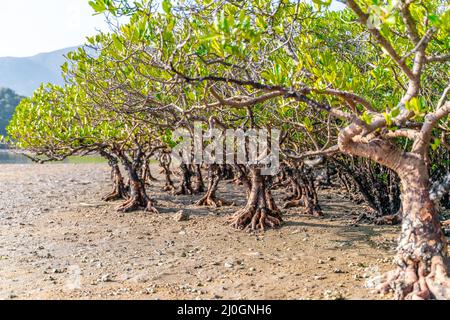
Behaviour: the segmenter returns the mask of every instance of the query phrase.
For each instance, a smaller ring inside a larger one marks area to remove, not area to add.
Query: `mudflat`
[[[228,217],[246,202],[244,188],[225,182],[220,182],[219,197],[235,202],[235,206],[211,210],[193,205],[201,196],[174,196],[161,190],[164,184],[156,166],[153,174],[160,179],[147,188],[148,194],[157,201],[158,215],[141,212],[125,214],[118,213],[115,209],[120,203],[107,203],[99,200],[112,189],[109,167],[105,164],[52,164],[44,165],[26,164],[22,165],[0,165],[0,299],[385,299],[369,290],[373,278],[393,268],[392,262],[399,227],[353,224],[355,217],[364,209],[346,199],[343,192],[338,189],[320,191],[320,200],[326,217],[318,218],[301,215],[301,207],[284,211],[282,228],[261,233],[248,233],[235,230],[225,223]],[[189,221],[178,222],[174,218],[181,209],[190,215]],[[285,196],[283,191],[274,191],[275,199]]]

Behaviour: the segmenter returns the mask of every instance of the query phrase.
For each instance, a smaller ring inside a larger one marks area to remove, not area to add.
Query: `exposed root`
[[[251,208],[245,208],[235,213],[229,220],[231,226],[237,229],[241,230],[260,231],[264,231],[268,228],[276,228],[281,226],[282,219],[279,213],[263,208],[257,208],[259,209]]]
[[[305,207],[302,213],[302,214],[309,215],[316,217],[323,217],[324,215],[319,205],[308,204],[308,202],[303,199],[297,199],[289,201],[288,202],[284,204],[283,209],[287,209],[301,207]]]
[[[149,200],[143,201],[147,203],[144,203],[138,198],[140,197],[134,196],[136,197],[131,197],[116,209],[118,212],[127,213],[139,210],[144,210],[145,212],[149,212],[157,214],[159,214],[159,212],[154,206],[154,201]]]
[[[213,208],[217,208],[221,207],[230,206],[234,205],[234,203],[228,202],[222,199],[206,195],[198,201],[196,202],[196,206],[203,206]]]
[[[323,217],[324,215],[320,207],[316,206],[310,206],[304,209],[303,214],[312,216],[317,217]]]
[[[178,191],[173,194],[177,196],[184,195],[193,195],[194,193],[191,183],[192,172],[191,172],[186,164],[181,164],[180,166],[182,178],[181,185]]]
[[[103,197],[102,198],[103,201],[109,202],[124,199],[128,199],[128,187],[124,184],[124,180],[121,173],[119,166],[115,163],[111,166],[113,166],[111,175],[113,179],[114,183],[114,190],[108,194]]]
[[[288,209],[298,207],[304,206],[304,203],[302,199],[298,199],[296,200],[292,200],[287,202],[283,205],[283,209]]]
[[[174,192],[175,197],[176,196],[187,195],[193,195],[194,193],[194,192],[190,186],[185,186],[183,185],[178,191]]]
[[[374,219],[374,223],[377,225],[397,225],[401,223],[402,222],[402,218],[400,214],[397,214],[393,215],[389,215],[381,217],[376,218]]]
[[[176,189],[177,188],[173,185],[167,184],[162,188],[162,191],[167,192],[174,193]]]
[[[400,267],[388,273],[382,277],[383,283],[376,288],[376,292],[384,294],[393,291],[396,299],[403,300],[426,300],[430,299],[445,300],[450,300],[450,279],[447,274],[444,259],[440,256],[434,256],[431,260],[431,267],[428,276],[424,263],[408,263],[404,268]]]
[[[126,199],[126,195],[125,197],[122,193],[121,195],[117,190],[115,190],[110,193],[102,197],[102,201],[109,202],[118,201],[116,200]]]

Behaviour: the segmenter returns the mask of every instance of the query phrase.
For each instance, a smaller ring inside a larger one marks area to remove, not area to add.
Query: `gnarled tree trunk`
[[[323,215],[318,199],[316,188],[312,175],[307,173],[304,169],[300,168],[286,168],[286,174],[291,184],[293,192],[293,195],[287,199],[288,201],[284,206],[285,209],[302,206],[305,207],[304,213],[310,215],[316,216],[318,217]]]
[[[433,202],[430,198],[429,174],[426,162],[426,155],[416,151],[421,149],[413,148],[415,152],[404,152],[388,141],[374,138],[368,141],[361,139],[360,135],[363,130],[359,126],[351,125],[342,131],[339,137],[339,146],[342,151],[355,155],[369,158],[383,165],[388,167],[399,175],[402,187],[401,193],[402,203],[402,229],[398,244],[396,260],[397,269],[384,276],[384,282],[377,288],[381,293],[392,289],[398,299],[426,299],[430,298],[443,299],[450,299],[450,282],[447,272],[448,268],[447,243],[440,224],[438,213]]]
[[[142,209],[148,212],[159,213],[157,209],[154,206],[154,201],[150,199],[146,192],[145,185],[143,181],[139,176],[138,171],[134,165],[125,165],[127,171],[129,176],[130,192],[129,199],[116,209],[120,212],[130,212]]]
[[[112,165],[112,178],[114,183],[114,187],[113,191],[102,198],[103,201],[114,201],[124,199],[128,199],[128,191],[125,185],[123,177],[121,173],[119,165],[116,163]]]
[[[161,173],[164,175],[165,179],[165,185],[162,190],[165,191],[170,192],[174,192],[176,188],[171,178],[171,176],[172,172],[170,168],[172,161],[171,155],[165,152],[164,152],[160,155],[159,160],[160,166],[162,169]]]
[[[264,230],[268,227],[277,227],[281,225],[282,220],[279,209],[277,207],[269,189],[266,180],[267,178],[261,175],[261,169],[255,167],[250,168],[251,176],[250,183],[251,187],[249,191],[248,201],[246,207],[236,212],[229,220],[232,226],[241,230]]]
[[[180,166],[181,172],[181,184],[178,192],[176,192],[176,195],[193,195],[194,193],[191,183],[192,172],[190,171],[188,166],[186,164],[182,163]]]
[[[201,165],[197,164],[195,165],[193,165],[194,171],[193,169],[194,175],[194,183],[193,192],[196,194],[201,193],[205,191],[205,186],[201,169]]]
[[[447,243],[440,224],[439,217],[434,204],[430,197],[430,190],[427,167],[424,162],[415,163],[411,161],[399,167],[399,174],[401,178],[402,188],[403,220],[396,257],[397,269],[391,272],[386,276],[385,281],[378,289],[382,291],[393,289],[398,299],[427,299],[431,298],[442,299],[450,299],[450,281],[447,274]]]
[[[202,206],[212,207],[214,208],[231,205],[223,199],[217,198],[216,194],[220,180],[222,175],[220,166],[216,164],[210,164],[208,171],[208,188],[205,196],[200,199],[195,205]]]

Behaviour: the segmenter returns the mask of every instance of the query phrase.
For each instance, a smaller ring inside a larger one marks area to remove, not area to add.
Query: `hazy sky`
[[[12,56],[19,57],[30,56],[38,53],[51,51],[82,44],[86,36],[96,34],[96,29],[100,28],[107,29],[103,16],[92,16],[93,11],[90,7],[87,0],[0,0],[0,57],[5,56]]]
[[[102,15],[92,16],[93,11],[90,7],[87,0],[0,0],[0,57],[7,56],[22,57],[34,55],[38,53],[47,52],[78,45],[85,43],[86,36],[95,35],[97,29],[107,30],[107,26]],[[339,8],[344,5],[338,4],[334,1],[333,9]]]

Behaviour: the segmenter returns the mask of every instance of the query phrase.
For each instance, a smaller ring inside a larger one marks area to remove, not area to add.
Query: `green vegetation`
[[[6,127],[11,119],[14,113],[17,106],[23,98],[10,89],[0,88],[0,136],[5,135],[6,133]]]
[[[442,1],[395,1],[347,0],[347,10],[330,12],[326,1],[314,1],[314,7],[303,2],[258,0],[244,1],[163,1],[161,6],[148,0],[136,1],[132,5],[127,1],[98,0],[89,2],[96,12],[109,14],[110,18],[126,15],[131,19],[111,33],[103,33],[88,39],[89,49],[81,48],[67,55],[70,61],[62,67],[67,83],[66,87],[44,86],[20,104],[8,130],[15,145],[51,160],[61,160],[73,155],[99,153],[109,161],[114,173],[115,190],[105,199],[125,199],[118,210],[126,212],[141,209],[157,212],[145,186],[151,182],[148,165],[151,157],[158,158],[166,174],[167,190],[174,189],[170,177],[170,152],[176,144],[171,133],[182,127],[190,136],[195,131],[194,122],[200,122],[203,130],[282,128],[281,170],[277,179],[261,175],[262,163],[237,164],[232,167],[235,176],[247,189],[247,205],[230,217],[230,225],[236,229],[257,231],[282,226],[282,213],[271,194],[272,185],[290,185],[293,193],[284,207],[301,206],[306,214],[322,216],[313,175],[314,163],[329,161],[351,179],[343,185],[357,185],[374,211],[377,222],[385,220],[403,223],[396,259],[397,269],[387,275],[378,290],[382,292],[393,290],[399,299],[450,299],[450,281],[447,274],[447,248],[430,182],[434,168],[446,172],[440,164],[449,159],[450,103],[448,99],[450,74],[450,11]],[[200,164],[184,164],[179,165],[182,181],[178,195],[203,192]],[[227,204],[215,196],[217,185],[230,167],[208,164],[209,184],[204,198],[196,204],[214,207]],[[129,184],[124,186],[118,162],[128,171]],[[384,199],[382,192],[392,192]],[[400,207],[399,212],[385,212]]]

